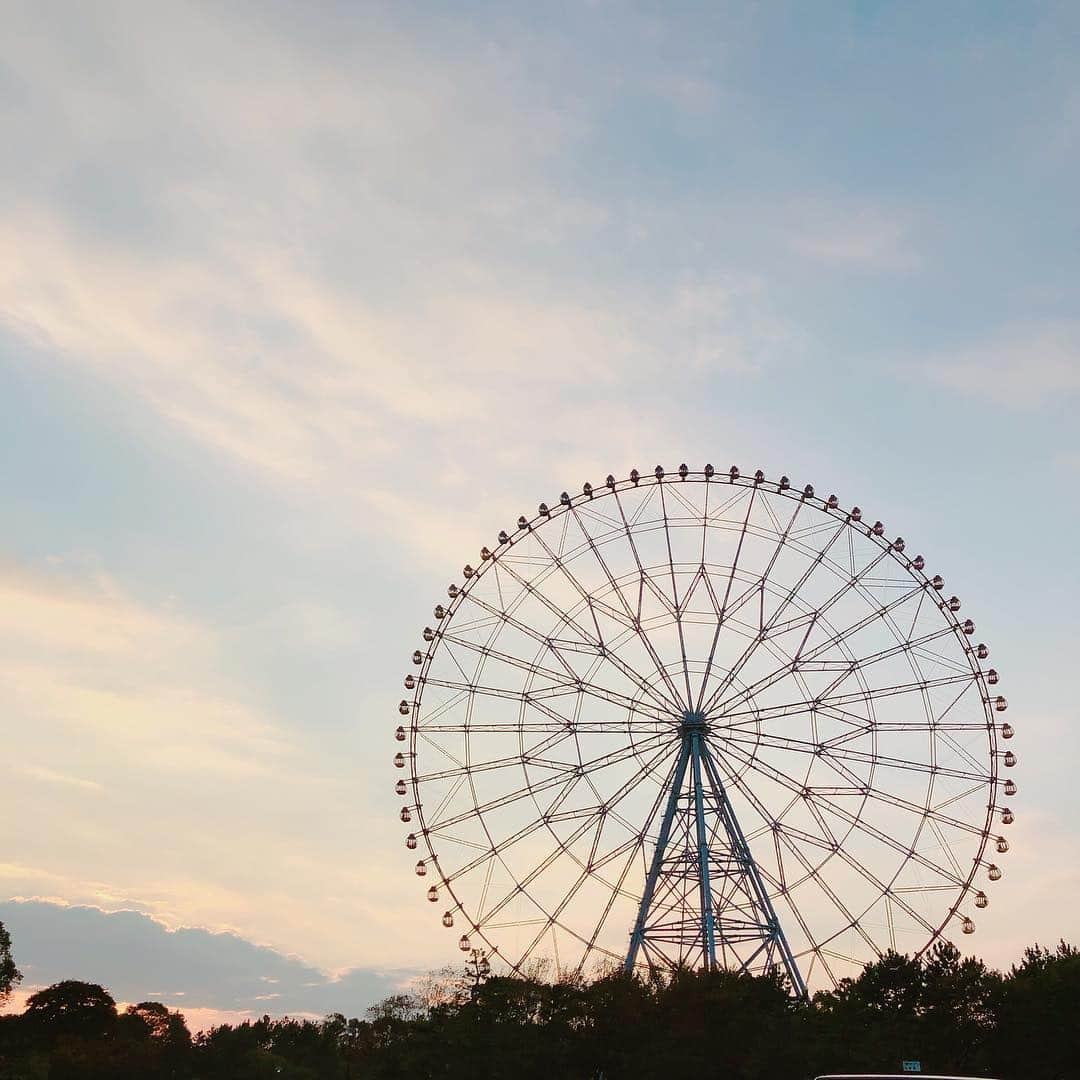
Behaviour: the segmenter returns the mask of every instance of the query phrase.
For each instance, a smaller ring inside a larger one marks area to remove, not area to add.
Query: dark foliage
[[[903,1059],[918,1058],[926,1071],[1019,1080],[1056,1080],[1076,1076],[1080,1052],[1080,952],[1062,942],[1055,950],[1034,946],[1005,976],[943,943],[918,960],[890,953],[838,988],[807,1001],[791,997],[782,977],[684,971],[651,981],[614,972],[593,981],[533,977],[466,979],[444,973],[417,992],[390,997],[357,1020],[336,1013],[318,1022],[286,1018],[220,1026],[191,1039],[182,1015],[157,1002],[142,1002],[119,1014],[107,990],[94,984],[65,981],[31,996],[22,1016],[0,1017],[0,1080],[67,1080],[73,1078],[128,1080],[416,1080],[420,1078],[634,1080],[693,1075],[728,1080],[801,1080],[823,1072],[897,1072]]]
[[[11,941],[10,936],[3,923],[0,921],[0,1006],[6,1001],[12,989],[21,979],[21,975],[15,964],[11,949]]]

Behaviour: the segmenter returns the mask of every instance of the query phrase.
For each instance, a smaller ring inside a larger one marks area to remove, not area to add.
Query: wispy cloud
[[[862,203],[807,202],[795,204],[786,211],[790,247],[800,256],[829,267],[885,271],[911,271],[917,269],[921,261],[913,242],[910,224],[900,212],[888,213],[883,209]]]
[[[180,6],[165,21],[106,10],[98,26],[119,19],[140,42],[138,53],[115,49],[105,33],[108,65],[71,67],[67,40],[40,33],[6,58],[38,121],[19,128],[28,154],[66,177],[81,197],[45,205],[32,185],[0,211],[0,319],[8,330],[55,361],[76,366],[136,395],[175,430],[271,483],[347,499],[371,521],[394,500],[394,470],[444,459],[446,444],[496,470],[514,468],[523,442],[560,439],[558,419],[572,409],[590,432],[610,428],[613,413],[634,407],[640,386],[669,372],[672,356],[691,357],[687,379],[761,370],[789,334],[761,279],[730,269],[604,285],[576,265],[580,257],[621,239],[608,204],[558,180],[559,160],[589,140],[595,117],[574,93],[537,96],[525,58],[493,48],[468,61],[378,19],[333,43],[297,30],[283,12],[267,20]],[[694,110],[709,105],[712,83],[688,76],[653,87]],[[453,495],[440,469],[412,496],[436,514]],[[180,64],[175,41],[200,42]],[[104,143],[117,147],[107,166],[97,158]],[[59,78],[37,92],[46,71]],[[238,68],[234,42],[246,45]]]
[[[163,268],[45,223],[0,222],[0,279],[8,325],[47,345],[53,354],[130,387],[179,429],[238,463],[294,484],[340,483],[333,462],[361,458],[388,464],[419,437],[428,447],[439,434],[465,435],[479,421],[517,443],[524,418],[602,393],[606,401],[628,398],[636,380],[662,374],[673,351],[692,357],[699,373],[754,370],[763,352],[786,333],[781,324],[769,320],[760,284],[722,281],[677,283],[629,316],[619,309],[559,295],[542,302],[508,290],[483,273],[467,289],[451,289],[408,312],[374,312],[360,299],[270,255],[264,260],[239,255],[210,266],[179,262]]]
[[[30,777],[50,783],[86,791],[104,791],[103,785],[95,781],[59,772],[55,770],[39,766],[24,766],[22,771]]]
[[[925,370],[932,379],[955,390],[1009,408],[1028,409],[1035,408],[1060,395],[1072,395],[1080,392],[1080,323],[1052,322],[1010,327],[978,344],[935,356],[925,363]]]
[[[141,605],[123,595],[115,583],[101,576],[78,582],[8,569],[0,575],[0,640],[5,654],[0,664],[0,687],[6,707],[17,716],[35,717],[38,725],[71,732],[77,739],[44,742],[59,757],[70,757],[74,746],[93,737],[97,762],[136,761],[165,771],[188,768],[224,768],[242,772],[271,768],[289,750],[280,732],[250,705],[227,696],[222,675],[214,672],[219,657],[215,631],[180,616]],[[27,777],[89,790],[102,790],[99,778],[85,778],[83,768],[57,769],[51,765],[22,770]],[[191,687],[192,670],[199,671],[199,691]],[[222,687],[217,694],[211,688],[216,681]]]

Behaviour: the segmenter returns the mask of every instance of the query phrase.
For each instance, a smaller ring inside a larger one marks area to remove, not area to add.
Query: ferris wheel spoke
[[[536,721],[531,722],[527,721],[511,725],[478,723],[426,724],[417,727],[417,733],[458,734],[505,734],[510,731],[525,734],[541,734],[557,730],[564,730],[571,734],[627,735],[628,729],[626,721],[569,721],[563,720],[557,725]],[[668,722],[663,729],[655,726],[646,729],[655,733],[672,728]]]
[[[489,645],[458,636],[445,630],[441,635],[442,641],[457,647],[476,653],[485,660],[489,658],[523,671],[534,676],[539,675],[552,680],[557,686],[568,677],[575,681],[581,677],[568,665],[564,671],[557,671],[534,662],[497,650]],[[461,689],[469,689],[475,682],[475,677],[471,677],[463,672],[463,682],[459,684]],[[454,680],[447,680],[450,686],[454,685]],[[429,676],[424,676],[424,682],[429,681]]]
[[[519,753],[481,762],[464,762],[430,739],[424,740],[456,764],[456,768],[415,775],[416,783],[423,783],[442,780],[454,777],[464,772],[477,774],[530,764],[536,764],[562,771],[573,771],[577,765],[560,762],[552,762],[537,756],[572,737],[573,731],[564,727],[546,731],[547,737],[525,751],[523,747]]]
[[[862,926],[858,916],[854,914],[842,900],[823,875],[819,873],[797,845],[793,843],[783,831],[780,836],[794,857],[803,867],[806,872],[805,880],[811,880],[825,895],[846,921],[847,925],[844,929],[854,929],[873,952],[880,952],[879,948]],[[819,951],[824,943],[819,943],[811,936],[809,940],[812,948]]]
[[[959,802],[963,802],[977,792],[983,789],[986,785],[979,783],[968,788],[951,794],[946,798],[934,804],[931,808],[935,812],[940,811]],[[993,809],[992,806],[987,809]],[[994,794],[992,791],[992,798]]]
[[[750,700],[756,695],[796,673],[833,670],[838,671],[839,677],[832,685],[837,685],[851,674],[905,653],[912,649],[953,634],[952,626],[946,626],[938,630],[930,631],[915,642],[900,643],[888,646],[861,658],[830,661],[820,660],[820,654],[825,648],[837,644],[841,638],[842,632],[813,650],[811,654],[796,659],[745,687],[739,693],[718,704],[714,711],[719,714],[725,713],[741,703]]]
[[[878,765],[875,761],[865,771],[865,775],[849,767],[849,763],[844,759],[829,753],[824,753],[815,760],[820,760],[826,769],[837,776],[841,782],[845,782],[854,787],[861,785],[872,787]]]
[[[667,549],[669,570],[674,608],[675,623],[679,641],[682,668],[686,691],[685,702],[687,710],[691,708],[693,698],[682,618],[682,604],[680,600],[675,568],[675,560],[672,548],[666,497],[664,485],[658,485],[664,522],[664,533]]]
[[[630,671],[605,647],[602,633],[595,615],[594,607],[603,606],[606,614],[625,625],[616,611],[588,592],[568,568],[561,556],[553,551],[538,532],[534,532],[535,539],[548,555],[553,564],[557,567],[588,609],[593,618],[597,641],[602,654],[626,674]],[[668,707],[679,708],[679,695],[647,635],[641,630],[640,618],[636,618],[626,609],[630,620],[628,628],[634,631],[650,656],[658,674],[671,693],[670,700],[666,700],[666,695],[659,695],[660,702]],[[644,689],[648,690],[655,697],[659,694],[639,675],[631,673],[631,677]],[[617,595],[626,604],[622,592],[612,580]],[[596,551],[590,535],[586,533],[595,556]],[[601,568],[606,569],[606,564],[600,559]]]
[[[468,772],[463,772],[456,782],[448,786],[446,792],[440,800],[433,811],[432,816],[437,819],[440,814],[455,800],[468,779]]]
[[[547,824],[542,817],[534,820],[497,844],[493,843],[480,854],[464,865],[452,871],[443,870],[440,862],[440,870],[444,881],[448,887],[470,875],[475,870],[485,866],[486,882],[490,879],[489,867],[498,856],[500,851],[505,854],[518,843],[546,827]],[[459,843],[456,838],[450,838]]]
[[[984,768],[984,763],[979,761],[969,750],[956,740],[950,732],[938,730],[935,725],[935,734],[940,738],[941,742],[945,744],[958,756],[969,762],[972,766],[980,770]],[[980,773],[987,780],[991,779],[988,774]]]
[[[473,683],[464,684],[449,680],[425,678],[425,684],[468,694],[521,702],[537,709],[556,723],[564,725],[572,724],[577,730],[588,730],[588,725],[580,721],[571,721],[544,704],[548,699],[585,694],[626,709],[634,717],[640,717],[659,722],[671,722],[672,716],[645,703],[581,680],[526,690],[513,690]],[[491,726],[488,730],[520,729],[521,723]],[[596,726],[595,730],[608,730],[614,727],[615,721],[608,721]],[[423,730],[438,730],[437,726],[422,723]],[[482,730],[481,725],[470,725],[469,730]],[[619,722],[624,730],[629,717]],[[458,730],[455,728],[443,728],[443,730]]]
[[[548,914],[545,925],[528,946],[519,959],[518,966],[525,962],[539,944],[548,930],[557,925],[559,919],[585,883],[595,874],[591,859],[567,890],[565,895],[553,912]],[[636,845],[638,839],[632,838],[626,841],[613,851],[612,857],[616,858]],[[596,836],[593,843],[593,856],[605,820],[601,817],[598,824]]]
[[[951,871],[939,865],[913,848],[909,848],[867,822],[860,816],[850,812],[837,802],[825,800],[815,793],[814,789],[800,783],[781,770],[764,762],[733,745],[726,747],[733,756],[741,759],[748,767],[807,800],[817,800],[823,813],[833,815],[878,842],[935,874],[960,886],[965,884],[963,880],[955,878]],[[864,793],[873,798],[873,790],[864,787]]]
[[[990,777],[985,773],[974,773],[970,771],[929,763],[923,763],[869,751],[862,751],[833,744],[827,741],[813,742],[792,737],[773,735],[763,732],[757,735],[729,736],[726,741],[751,747],[755,745],[831,760],[835,762],[850,762],[917,772],[930,776],[964,780],[989,782]]]
[[[585,597],[586,602],[591,606],[599,607],[608,617],[629,629],[640,633],[640,617],[630,607],[608,564],[591,534],[585,527],[576,508],[571,507],[572,511],[596,561],[603,571],[610,590],[618,599],[623,609],[622,613],[599,599],[594,593]]]
[[[533,676],[538,675],[551,680],[556,687],[569,685],[564,681],[568,674],[575,688],[607,701],[641,711],[641,702],[584,678],[566,663],[566,673],[554,670],[535,663],[449,633],[443,633],[443,639],[457,646],[480,654]],[[442,680],[440,684],[448,688],[471,692],[478,686],[472,679],[459,684],[454,680]],[[659,707],[653,706],[654,711],[651,715],[671,715],[670,704],[662,697],[658,697]],[[634,682],[656,699],[649,685],[640,683],[635,678]],[[548,641],[547,646],[556,652],[554,642]],[[588,654],[595,656],[603,654],[591,649]],[[426,675],[424,682],[437,682]]]
[[[448,770],[444,769],[439,774],[428,774],[414,775],[413,779],[418,782],[422,779],[445,778],[459,772],[464,773],[468,771],[466,764],[460,757],[438,742],[430,738],[426,732],[419,729],[416,733],[418,741],[428,746],[442,758],[451,762],[455,768]]]
[[[501,809],[522,799],[552,790],[565,780],[564,776],[560,773],[522,788],[499,796],[439,824],[442,828],[454,826],[469,818]],[[645,750],[669,741],[673,736],[665,732],[650,737],[628,747],[624,747],[575,766],[567,765],[566,770],[576,774],[579,770],[583,773],[621,763],[637,756]],[[441,773],[416,777],[416,783],[437,779],[451,778],[457,775],[457,771],[451,770]],[[500,759],[500,768],[506,767],[507,763],[521,764],[521,757]],[[470,765],[469,772],[482,771],[483,765]],[[429,825],[432,831],[436,826]]]
[[[581,633],[581,641],[560,639],[538,633],[505,612],[492,607],[479,598],[473,598],[475,603],[496,613],[505,623],[534,640],[550,652],[570,677],[590,692],[599,695],[613,695],[628,703],[632,700],[600,686],[580,674],[569,662],[565,654],[569,652],[582,653],[608,663],[622,674],[630,684],[648,694],[661,709],[668,710],[673,706],[667,698],[625,663],[614,649],[605,645],[595,614],[590,608],[596,630],[596,642],[588,641],[589,636],[569,613],[561,612],[559,625],[571,625]],[[502,662],[530,671],[535,670],[553,678],[562,677],[550,669],[541,667],[536,661],[527,661],[463,639],[448,634],[449,640],[494,657]],[[553,612],[559,611],[529,584],[522,581],[523,595],[527,592],[539,599]]]
[[[986,829],[982,826],[976,826],[955,817],[942,813],[943,806],[952,803],[953,799],[937,806],[932,806],[915,802],[879,788],[874,788],[868,797],[876,801],[887,804],[915,815],[973,836],[986,836]],[[969,797],[987,786],[985,782],[979,782],[968,788],[958,796],[956,802]]]
[[[482,917],[483,921],[488,921],[494,918],[510,904],[515,897],[523,894],[539,911],[544,910],[526,890],[539,877],[549,869],[566,850],[567,845],[576,841],[588,832],[597,815],[594,814],[585,820],[571,835],[566,842],[556,839],[556,846],[532,871],[519,881],[490,909]]]
[[[802,652],[816,626],[833,606],[857,585],[860,576],[876,566],[889,553],[886,548],[869,564],[849,579],[825,601],[813,610],[785,623],[777,623],[778,615],[786,609],[820,563],[815,561],[800,580],[791,590],[739,659],[726,681],[726,685],[719,686],[710,699],[710,707],[748,663],[759,646],[776,630],[784,631],[807,624],[807,630],[795,654],[795,660],[810,662],[826,649],[838,644],[870,625],[921,592],[923,586],[918,585],[820,644],[803,657]],[[835,536],[825,550],[832,546]]]
[[[451,713],[464,703],[469,702],[469,695],[466,689],[461,688],[452,696],[431,707],[430,714],[425,708],[423,724],[424,729],[431,722],[446,714]],[[418,730],[422,724],[414,709],[413,714],[415,726]]]
[[[780,617],[788,608],[820,564],[826,554],[845,529],[845,523],[841,523],[824,547],[815,557],[796,584],[792,586],[771,614],[767,622],[763,621],[759,634],[747,647],[729,672],[710,696],[703,709],[708,710],[733,683],[754,654],[759,644],[763,641],[780,625]],[[814,613],[816,617],[821,615],[848,590],[846,586]],[[780,539],[780,547],[790,543],[790,537],[786,535]],[[762,576],[761,585],[763,592],[767,577]]]
[[[669,610],[673,615],[677,615],[677,599],[673,605],[656,586],[651,575],[643,564],[634,539],[633,532],[617,489],[614,494],[621,520],[625,537],[633,557],[639,580],[638,609],[635,624],[642,644],[648,653],[655,668],[670,692],[672,705],[679,711],[683,708],[681,697],[648,635],[641,630],[640,619],[644,588],[648,588],[660,604]],[[622,596],[622,592],[620,588],[617,592]]]
[[[497,607],[471,592],[465,594],[470,603],[492,614],[497,625],[507,625],[531,639],[551,653],[555,661],[560,664],[571,678],[578,678],[577,672],[569,665],[561,652],[554,648],[551,636],[543,634],[513,616],[509,610]],[[451,636],[449,640],[461,643],[470,640]],[[505,570],[505,559],[502,566]],[[522,596],[529,594],[523,591]]]
[[[538,691],[516,691],[478,685],[463,686],[443,680],[424,680],[428,685],[463,690],[471,697],[477,696],[494,698],[518,702],[525,706],[529,706],[548,718],[554,724],[565,728],[570,724],[566,718],[546,704],[547,700],[554,697],[579,696],[580,690],[577,686],[564,684],[560,687],[548,687]],[[444,730],[478,731],[481,726],[468,724],[456,725],[433,725],[421,722],[419,729],[425,731]],[[509,729],[521,731],[527,730],[529,726],[520,718],[516,724],[493,727],[492,730],[505,731]],[[534,722],[533,728],[540,726]]]
[[[595,625],[592,631],[576,621],[570,612],[554,603],[542,590],[521,576],[506,559],[496,560],[495,565],[499,565],[502,571],[515,580],[521,591],[520,600],[528,596],[536,600],[554,616],[559,626],[565,625],[574,629],[580,636],[582,642],[594,648],[602,645],[599,630]],[[564,561],[550,550],[538,533],[533,533],[534,538],[541,544],[549,555],[553,567],[559,570],[583,599],[587,599],[587,594],[583,592],[581,585],[566,567]]]
[[[652,828],[652,823],[657,820],[657,816],[669,796],[678,766],[678,757],[674,755],[671,758],[671,765],[664,776],[664,780],[657,788],[657,794],[653,797],[652,805],[645,815],[643,823],[639,828],[636,838],[639,847],[644,851],[646,840]],[[649,768],[660,763],[656,757],[649,762]]]
[[[930,631],[916,639],[895,643],[852,661],[856,668],[862,669],[905,653],[922,649],[927,645],[944,637],[951,636],[955,633],[953,626],[947,625],[936,630]],[[819,659],[822,653],[847,639],[858,629],[863,629],[861,624],[843,631],[837,632],[834,637],[816,647],[803,657],[799,658],[799,662],[808,665],[816,662],[825,663]],[[965,674],[967,669],[960,668]]]
[[[722,717],[725,722],[724,726],[739,727],[740,723],[726,723],[733,718],[740,720],[743,725],[769,722],[803,714],[821,706],[828,706],[841,711],[844,706],[875,701],[899,695],[914,693],[923,693],[946,686],[964,684],[964,693],[980,676],[969,672],[962,675],[953,675],[916,682],[891,685],[841,693],[822,693],[806,699],[777,705],[723,712]],[[853,668],[850,674],[858,673],[862,668]],[[927,727],[926,723],[919,723],[921,728]],[[867,724],[870,718],[861,718]],[[985,727],[984,723],[973,726]]]
[[[962,871],[951,845],[943,834],[940,825],[932,815],[928,815],[926,819],[927,826],[937,839],[940,848],[945,857],[949,862],[955,874],[961,875]]]
[[[753,488],[747,502],[747,508],[731,565],[723,598],[717,608],[717,621],[704,671],[695,701],[695,711],[702,712],[702,700],[715,660],[715,655],[728,610],[728,605],[745,539],[757,489]],[[715,605],[716,599],[710,587],[709,591]],[[707,536],[708,528],[707,522],[703,532]],[[703,548],[706,541],[703,536]]]
[[[596,946],[598,940],[619,896],[626,896],[623,891],[626,879],[636,860],[639,850],[643,848],[643,841],[639,838],[634,838],[633,843],[628,845],[628,856],[614,885],[610,888],[608,897],[602,909],[601,914],[586,943],[586,950],[582,960],[582,965],[588,955]]]
[[[794,655],[791,666],[785,665],[746,688],[733,699],[721,703],[720,708],[725,708],[732,700],[737,701],[780,680],[798,667],[807,667],[817,661],[824,652],[841,644],[883,616],[886,611],[908,601],[921,590],[919,586],[829,637],[803,654],[803,649],[830,602],[793,621],[796,626],[807,620],[807,630]],[[737,663],[734,672],[740,672],[757,647],[773,629],[783,629],[787,624],[774,627],[772,619],[769,627],[763,628],[758,639],[754,640]],[[858,667],[911,649],[912,643],[904,642],[887,648],[863,660],[853,662]],[[918,644],[924,644],[952,631],[949,627],[919,639]],[[714,705],[725,687],[720,687],[710,698],[709,706]],[[851,588],[849,583],[836,596],[842,595]]]
[[[485,815],[512,805],[524,799],[532,798],[551,790],[566,782],[566,777],[556,774],[536,783],[525,786],[475,805],[443,821],[425,822],[429,832],[434,833],[453,828],[474,818],[482,821]]]

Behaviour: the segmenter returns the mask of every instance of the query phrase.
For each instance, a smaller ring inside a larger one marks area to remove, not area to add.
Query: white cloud
[[[693,398],[695,384],[725,373],[754,374],[791,340],[791,332],[770,316],[760,281],[684,279],[628,314],[605,302],[561,295],[535,300],[478,271],[470,289],[449,288],[405,312],[372,309],[346,288],[310,277],[278,251],[263,258],[236,253],[211,265],[180,259],[164,266],[41,220],[0,221],[0,292],[5,320],[65,363],[76,364],[137,395],[178,432],[221,455],[225,460],[306,497],[344,498],[349,517],[400,537],[417,515],[442,516],[461,487],[441,447],[452,442],[456,462],[472,460],[497,473],[536,465],[535,444],[542,439],[557,457],[559,442],[610,444],[604,469],[621,468],[641,435],[619,419],[627,411],[649,412],[649,428],[658,442],[681,409],[665,399],[664,390]],[[402,503],[401,472],[426,476]],[[638,404],[649,387],[650,408]]]
[[[0,568],[0,638],[7,642],[6,663],[13,662],[13,649],[26,656],[40,655],[40,650],[55,650],[65,654],[94,655],[95,662],[108,657],[129,657],[138,649],[147,654],[198,648],[199,632],[194,625],[167,611],[149,609],[125,597],[115,582],[97,573],[75,586],[62,578],[29,574],[9,566]]]
[[[885,271],[909,271],[919,268],[921,259],[913,246],[910,223],[898,212],[890,214],[879,208],[862,204],[808,202],[793,205],[787,212],[789,242],[794,251],[805,258],[835,268],[849,267]]]
[[[1080,323],[1052,322],[1009,327],[979,344],[940,354],[926,361],[926,373],[937,382],[967,395],[985,399],[997,405],[1014,408],[1035,408],[1060,395],[1080,393]]]
[[[22,771],[30,777],[52,783],[88,791],[104,791],[103,785],[95,781],[62,773],[44,766],[23,766]]]
[[[220,767],[244,772],[272,767],[289,749],[280,732],[250,706],[227,695],[214,630],[167,611],[150,609],[123,595],[115,582],[99,575],[92,581],[74,582],[7,569],[0,576],[0,692],[9,715],[35,718],[37,725],[71,733],[85,747],[90,737],[105,744],[111,764],[123,760],[167,769]],[[56,769],[51,763],[21,770],[37,780],[97,791],[102,786],[78,768]],[[58,755],[71,757],[71,738],[44,745]],[[200,690],[192,689],[189,680],[197,671]]]

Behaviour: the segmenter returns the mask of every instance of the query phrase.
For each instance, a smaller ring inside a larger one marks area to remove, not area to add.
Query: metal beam
[[[780,953],[789,978],[797,992],[802,996],[807,996],[807,989],[780,923],[770,897],[737,819],[718,770],[706,744],[701,746],[701,754],[718,806],[721,819],[729,838],[734,855],[750,883],[756,903],[765,920],[762,929],[763,945],[774,944]],[[722,921],[720,931],[723,938],[723,926]]]
[[[690,755],[689,740],[684,737],[660,831],[638,912],[624,969],[628,973],[633,971],[638,951],[644,941],[645,926],[681,792]]]
[[[703,753],[708,753],[703,745],[700,731],[694,731],[683,737],[689,740],[693,772],[697,844],[698,848],[699,880],[703,958],[705,970],[713,970],[716,966],[714,919],[709,860],[708,836],[704,813],[704,797],[701,767]]]

